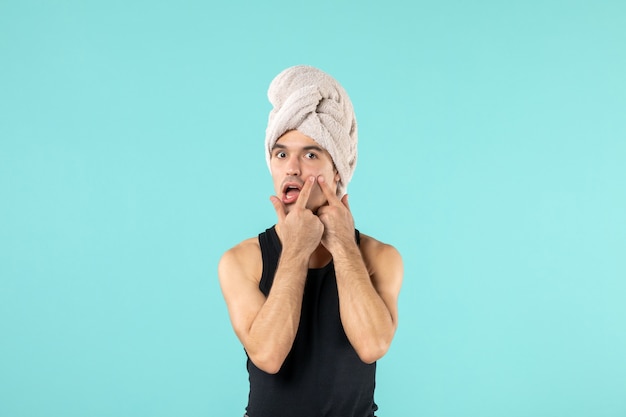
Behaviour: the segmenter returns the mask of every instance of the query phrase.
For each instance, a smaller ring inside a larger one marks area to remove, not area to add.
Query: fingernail
[[[318,175],[318,181],[320,182],[324,182],[324,178],[321,174],[319,177]]]

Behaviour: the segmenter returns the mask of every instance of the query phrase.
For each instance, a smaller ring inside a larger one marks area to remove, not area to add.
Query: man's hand
[[[306,207],[312,189],[316,181],[315,177],[311,176],[306,181],[297,199],[290,211],[287,214],[285,206],[281,200],[275,196],[271,196],[270,198],[278,217],[277,232],[283,246],[283,250],[310,256],[319,245],[321,241],[324,228],[321,219]]]
[[[324,226],[324,231],[321,242],[328,251],[332,254],[343,245],[355,242],[354,221],[348,203],[348,196],[346,195],[340,200],[330,186],[325,180],[323,176],[319,176],[317,180],[329,204],[321,207],[317,211],[317,215]]]

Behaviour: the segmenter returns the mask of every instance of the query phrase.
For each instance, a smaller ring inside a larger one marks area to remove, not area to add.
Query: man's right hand
[[[302,254],[309,257],[319,245],[324,231],[324,227],[318,216],[306,207],[312,189],[316,181],[316,177],[312,176],[306,180],[297,200],[293,205],[288,212],[283,202],[276,196],[271,196],[270,198],[276,212],[278,219],[276,230],[283,246],[283,251],[289,251],[295,254]]]
[[[271,291],[266,295],[260,290],[259,285],[263,272],[263,259],[261,243],[258,238],[248,239],[226,252],[220,261],[219,270],[220,282],[234,329],[252,362],[260,369],[273,375],[280,370],[293,345],[299,325],[302,303],[310,256],[320,244],[324,228],[323,223],[306,206],[316,179],[312,177],[305,181],[297,200],[287,206],[276,196],[270,197],[278,217],[276,229],[283,247],[274,276]]]

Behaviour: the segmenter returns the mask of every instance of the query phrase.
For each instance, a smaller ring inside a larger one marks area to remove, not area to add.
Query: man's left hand
[[[324,231],[321,242],[326,249],[332,254],[343,245],[350,244],[355,242],[354,233],[354,220],[349,207],[347,194],[340,200],[321,174],[317,177],[317,181],[329,204],[321,207],[317,210],[317,214],[324,227]]]

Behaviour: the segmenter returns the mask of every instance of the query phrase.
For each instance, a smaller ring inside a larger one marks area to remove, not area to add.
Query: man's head
[[[295,66],[285,70],[275,77],[268,90],[268,97],[273,107],[270,113],[266,134],[265,147],[268,166],[272,169],[272,157],[275,146],[287,132],[296,131],[312,140],[329,155],[334,166],[337,179],[337,194],[340,198],[346,193],[348,184],[352,177],[356,165],[357,155],[357,124],[352,104],[345,90],[334,78],[320,70],[309,66]],[[324,177],[328,182],[332,179]]]
[[[306,181],[311,177],[317,178],[306,201],[306,207],[315,212],[320,207],[326,204],[327,200],[318,182],[321,175],[332,191],[337,189],[340,176],[334,165],[330,154],[312,139],[296,130],[292,130],[279,137],[272,149],[270,159],[270,167],[276,195],[282,202],[287,212],[297,200]]]

